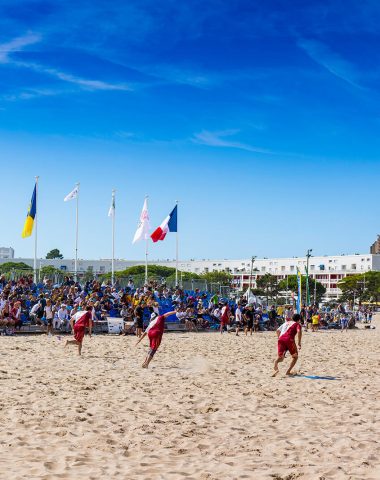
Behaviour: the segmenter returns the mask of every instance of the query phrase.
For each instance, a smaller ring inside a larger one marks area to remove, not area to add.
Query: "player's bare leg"
[[[286,375],[294,375],[294,373],[292,371],[293,368],[297,362],[298,358],[298,354],[294,354],[293,356],[292,354],[292,360],[290,365],[286,373]]]
[[[278,357],[275,362],[274,367],[274,374],[273,372],[272,377],[275,377],[279,372],[278,364],[283,361],[284,357]]]

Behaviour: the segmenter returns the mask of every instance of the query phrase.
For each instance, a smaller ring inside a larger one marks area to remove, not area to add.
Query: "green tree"
[[[60,253],[59,249],[53,249],[47,253],[46,258],[47,259],[63,259],[63,255]]]
[[[363,280],[365,288],[366,300],[374,302],[380,301],[380,271],[372,271],[366,273]]]
[[[277,277],[268,273],[264,274],[266,275],[258,276],[256,281],[258,293],[260,295],[264,295],[267,300],[267,305],[269,301],[269,297],[272,301],[277,296],[279,292],[278,283]]]
[[[178,282],[183,281],[190,281],[193,279],[200,279],[201,277],[197,274],[190,272],[184,272],[178,271]],[[176,277],[175,272],[165,279],[171,282],[175,281],[175,280]]]
[[[316,302],[319,303],[326,292],[326,288],[319,282],[309,277],[309,282],[310,298],[313,303],[314,296],[314,291],[316,286]],[[285,278],[279,282],[278,287],[280,291],[286,291],[287,287],[291,291],[298,294],[298,290],[297,275],[292,275],[288,277],[288,282]],[[302,295],[302,304],[306,304],[306,276],[302,275],[301,279]]]
[[[143,280],[145,277],[145,265],[137,265],[128,268],[124,270],[115,272],[115,277],[120,279],[125,278],[132,277],[136,280]],[[173,275],[175,276],[175,268],[157,265],[148,265],[148,278],[167,278]],[[108,273],[101,276],[102,279],[111,279],[111,273]]]
[[[222,271],[218,272],[211,272],[199,275],[199,278],[204,280],[208,283],[219,283],[222,285],[230,285],[233,277],[230,273]]]
[[[353,302],[354,298],[360,301],[370,301],[377,302],[380,298],[380,272],[371,271],[362,274],[350,275],[344,278],[338,283],[338,287],[342,290],[342,294],[340,298],[341,301],[349,301]]]
[[[7,273],[12,271],[13,270],[24,270],[28,272],[33,271],[33,268],[23,262],[6,262],[0,265],[0,273]]]
[[[48,276],[52,276],[56,274],[60,274],[62,273],[61,270],[58,269],[51,265],[45,265],[40,268],[40,277]]]
[[[153,276],[158,277],[162,277],[166,278],[175,273],[175,268],[157,265],[148,265],[148,278]],[[145,265],[136,265],[138,266],[133,266],[126,269],[122,271],[116,272],[116,276],[122,277],[140,275],[145,275]]]

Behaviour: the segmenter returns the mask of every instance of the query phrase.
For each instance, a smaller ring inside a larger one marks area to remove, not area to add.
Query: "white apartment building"
[[[310,277],[323,284],[327,290],[326,297],[331,298],[336,298],[341,294],[337,284],[345,276],[372,271],[380,271],[380,254],[352,254],[336,256],[312,256],[309,260],[309,271]],[[234,278],[233,282],[236,288],[243,290],[248,288],[250,281],[251,259],[225,260],[191,260],[179,262],[179,271],[200,274],[210,272],[225,271],[231,273]],[[295,275],[298,267],[304,274],[307,261],[306,257],[294,257],[290,258],[266,258],[254,260],[251,282],[252,287],[255,287],[257,277],[269,273],[276,276],[280,281],[290,275]],[[107,259],[99,260],[78,260],[78,273],[90,272],[96,274],[109,273],[111,269],[111,260]],[[38,268],[51,265],[60,270],[70,272],[74,272],[74,259],[69,259],[40,259],[36,262]],[[144,261],[130,261],[117,259],[115,263],[115,270],[120,271],[132,266],[144,264]],[[156,260],[148,263],[162,266],[175,267],[175,260]],[[21,262],[33,266],[33,259],[18,258],[12,261]],[[0,258],[0,264],[10,260]]]
[[[14,257],[14,249],[10,247],[0,247],[0,259],[13,259]]]
[[[355,254],[353,255],[327,256],[312,256],[309,260],[309,273],[310,277],[323,284],[327,291],[325,297],[332,298],[337,298],[341,292],[337,285],[338,281],[347,276],[372,271],[380,271],[380,255],[366,254]],[[210,260],[182,262],[179,263],[179,269],[183,271],[198,273],[202,273],[220,271],[226,271],[232,274],[234,278],[234,282],[237,288],[244,290],[248,288],[250,283],[251,259],[245,259],[241,260]],[[286,279],[287,276],[296,274],[298,268],[304,275],[307,262],[307,257],[294,257],[290,258],[271,258],[255,259],[253,263],[253,269],[251,281],[252,288],[256,286],[256,278],[267,273],[277,276],[278,280]]]

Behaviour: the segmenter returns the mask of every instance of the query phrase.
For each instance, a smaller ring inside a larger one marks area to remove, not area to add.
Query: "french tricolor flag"
[[[177,232],[177,211],[178,207],[177,204],[172,211],[165,219],[162,223],[151,235],[151,239],[155,242],[164,240],[168,232]]]

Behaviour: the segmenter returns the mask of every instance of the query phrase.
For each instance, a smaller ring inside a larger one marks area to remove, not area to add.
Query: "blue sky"
[[[84,258],[110,258],[111,226],[107,215],[113,187],[117,190],[116,257],[142,260],[145,247],[131,243],[145,194],[149,194],[151,225],[157,227],[179,199],[180,251],[181,258],[228,258],[301,255],[310,247],[315,255],[366,252],[379,230],[378,197],[380,177],[379,159],[380,141],[380,4],[376,0],[260,1],[198,0],[179,2],[167,0],[104,1],[1,0],[0,7],[0,160],[2,187],[2,223],[0,245],[15,247],[16,256],[33,256],[33,239],[21,239],[21,232],[36,175],[40,175],[39,232],[39,257],[57,246],[67,258],[74,255],[74,203],[62,202],[77,181],[81,181],[79,257]],[[166,241],[151,247],[151,258],[174,258],[175,239],[173,234]]]

